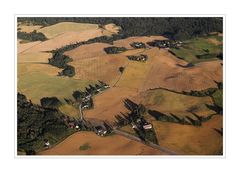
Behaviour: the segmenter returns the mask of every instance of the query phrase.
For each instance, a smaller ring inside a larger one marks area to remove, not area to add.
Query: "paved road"
[[[165,148],[151,142],[146,143],[139,138],[135,136],[130,134],[117,129],[115,129],[112,131],[119,135],[121,135],[132,140],[134,140],[138,142],[140,142],[153,148],[155,148],[167,154],[172,155],[178,155],[178,154]]]

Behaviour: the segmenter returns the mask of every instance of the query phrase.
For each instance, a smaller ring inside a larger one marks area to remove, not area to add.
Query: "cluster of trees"
[[[133,128],[136,134],[142,141],[149,142],[149,141],[154,143],[158,145],[158,141],[156,137],[156,132],[155,134],[154,128],[148,129],[144,129],[144,125],[148,124],[150,125],[144,118],[143,114],[146,112],[146,108],[141,104],[137,104],[132,101],[128,99],[125,99],[124,101],[124,105],[130,112],[126,114],[121,113],[121,115],[117,115],[115,116],[116,120],[115,124],[119,127],[123,127],[123,126],[131,124],[136,126],[136,128]]]
[[[69,65],[67,65],[62,71],[57,74],[60,76],[64,76],[73,77],[75,74],[75,68],[73,66]]]
[[[114,46],[110,47],[104,48],[104,51],[108,54],[117,54],[123,52],[127,50],[125,47],[117,47]]]
[[[27,100],[26,96],[18,92],[17,97],[17,147],[18,151],[24,151],[29,154],[34,154],[36,150],[42,149],[44,146],[44,139],[48,139],[52,145],[53,144],[64,138],[73,132],[69,130],[67,126],[64,122],[60,117],[64,114],[58,110],[53,108],[48,108],[38,105],[32,103],[31,101]]]
[[[59,68],[63,68],[63,70],[57,74],[60,76],[64,76],[73,77],[75,74],[75,68],[73,66],[66,64],[68,63],[72,61],[73,61],[72,58],[69,57],[61,53],[56,51],[55,54],[54,52],[52,58],[47,59],[49,60],[49,64],[50,64]]]
[[[113,37],[105,36],[95,37],[95,38],[87,40],[87,41],[78,42],[71,44],[67,45],[52,51],[54,53],[58,52],[59,53],[63,54],[65,52],[76,48],[80,46],[94,43],[99,42],[104,43],[113,44],[113,41],[117,40],[122,38],[121,35],[115,35],[117,34],[113,35],[111,36]]]
[[[57,52],[53,54],[52,58],[47,59],[49,60],[49,64],[50,64],[59,68],[64,68],[68,65],[66,64],[73,61],[72,58],[71,58],[68,56],[61,54],[63,53]]]
[[[151,42],[147,42],[148,45],[153,47],[164,48],[174,48],[178,49],[181,45],[181,42],[173,40],[155,40]]]
[[[41,99],[40,102],[42,107],[47,108],[56,108],[56,109],[60,106],[61,106],[62,103],[61,102],[57,97],[45,97]]]
[[[147,61],[148,57],[149,56],[145,55],[141,54],[142,55],[136,55],[138,56],[133,55],[131,56],[127,56],[129,60],[135,61],[139,61],[143,62]]]
[[[17,38],[19,39],[31,41],[43,41],[47,40],[46,36],[42,33],[40,32],[36,32],[36,30],[33,30],[35,31],[29,33],[18,31],[17,34]]]
[[[191,112],[195,119],[192,118],[188,116],[182,117],[184,118],[179,118],[179,117],[173,114],[167,115],[155,110],[148,110],[148,113],[156,119],[156,120],[164,122],[178,123],[179,124],[186,125],[201,126],[203,122],[205,122],[211,119],[213,115],[210,115],[206,117],[199,116],[196,114],[192,112]]]
[[[99,81],[99,83],[94,85],[94,86],[90,84],[89,86],[85,88],[85,91],[78,90],[74,91],[72,95],[76,102],[82,102],[82,106],[86,106],[86,104],[88,109],[95,107],[94,106],[94,105],[93,101],[92,96],[97,94],[102,91],[108,88],[108,85],[102,81]],[[67,99],[65,99],[66,102],[70,104],[74,104],[73,103],[71,100]]]
[[[46,26],[54,24],[61,22],[70,22],[87,23],[91,23],[104,25],[106,24],[113,23],[121,27],[122,29],[120,32],[123,38],[134,36],[142,36],[159,35],[163,35],[171,39],[179,39],[184,40],[193,37],[205,34],[212,32],[223,32],[223,17],[182,17],[178,18],[174,17],[100,17],[102,18],[96,17],[19,17],[17,22],[23,22],[41,25]]]
[[[98,81],[99,83],[94,86],[90,84],[89,86],[85,88],[85,91],[78,90],[74,91],[72,95],[76,101],[80,101],[84,98],[90,94],[90,95],[94,95],[108,88],[107,86],[108,86],[107,84],[102,81]]]

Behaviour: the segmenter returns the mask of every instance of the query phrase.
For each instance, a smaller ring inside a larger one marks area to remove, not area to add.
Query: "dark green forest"
[[[49,108],[49,105],[52,105],[52,102],[56,103],[58,99],[54,98],[48,99],[45,98],[40,101],[44,106],[48,105],[45,107],[38,105],[32,103],[30,99],[29,101],[24,94],[18,93],[17,98],[17,147],[18,151],[22,151],[27,153],[31,153],[43,148],[45,139],[49,140],[51,144],[55,144],[55,143],[73,133],[73,130],[68,128],[66,124],[60,117],[65,115],[58,110],[53,108]]]
[[[121,26],[122,30],[119,34],[122,38],[126,38],[132,36],[142,36],[159,35],[163,35],[171,39],[179,39],[184,40],[193,37],[209,33],[210,32],[223,32],[223,18],[215,17],[19,17],[18,22],[32,23],[31,24],[47,26],[61,22],[67,22],[90,23],[103,25],[113,23],[119,26]]]

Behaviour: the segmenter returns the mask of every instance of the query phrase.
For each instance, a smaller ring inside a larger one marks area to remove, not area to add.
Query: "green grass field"
[[[209,36],[201,37],[192,39],[184,42],[183,46],[178,49],[171,49],[172,52],[176,54],[176,56],[180,57],[180,58],[185,60],[190,63],[194,63],[195,64],[204,61],[215,60],[217,59],[216,55],[222,52],[222,44],[216,44],[218,43],[222,43],[222,37],[217,35],[211,35]],[[206,54],[209,56],[204,56],[204,58],[197,58],[197,55],[204,55]],[[215,41],[217,43],[212,43]]]
[[[24,94],[35,103],[39,104],[40,99],[44,97],[52,97],[54,96],[58,98],[59,98],[62,102],[64,98],[72,98],[72,94],[74,90],[83,90],[90,84],[94,84],[95,82],[94,81],[78,80],[71,78],[66,77],[52,76],[48,75],[43,72],[39,71],[39,72],[26,73],[19,75],[18,76],[18,92],[20,92]]]
[[[144,99],[142,103],[144,105],[148,108],[150,109],[159,111],[166,114],[172,113],[180,117],[190,116],[191,117],[195,119],[195,117],[189,112],[187,111],[192,111],[200,116],[207,116],[213,113],[215,113],[209,109],[204,105],[207,104],[212,104],[212,100],[210,96],[205,97],[201,97],[189,96],[172,92],[171,91],[167,91],[163,89],[158,89],[156,90],[149,91],[144,95]]]
[[[221,89],[217,90],[212,96],[214,101],[217,106],[222,107],[223,107],[223,90]]]
[[[71,117],[78,118],[79,118],[79,112],[78,108],[75,108],[74,106],[66,104],[64,104],[60,106],[59,109],[61,112]]]

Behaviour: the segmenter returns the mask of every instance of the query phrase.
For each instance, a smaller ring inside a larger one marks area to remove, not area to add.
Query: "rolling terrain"
[[[153,126],[153,130],[160,146],[182,155],[215,155],[221,153],[223,146],[223,138],[219,131],[223,126],[223,115],[217,110],[223,108],[223,89],[218,86],[223,82],[223,60],[219,57],[222,52],[222,33],[211,33],[189,39],[183,40],[181,46],[176,48],[162,48],[148,44],[151,42],[172,40],[163,35],[133,36],[113,40],[119,35],[125,32],[122,26],[112,23],[105,24],[68,22],[60,22],[49,25],[43,25],[31,23],[21,23],[17,26],[19,31],[29,33],[35,32],[44,34],[47,39],[43,41],[33,41],[17,39],[17,90],[28,98],[31,103],[40,105],[42,97],[56,97],[62,103],[57,109],[66,116],[75,119],[79,119],[79,106],[83,103],[73,96],[74,91],[87,92],[88,87],[105,84],[110,87],[91,95],[93,106],[83,110],[85,120],[96,124],[106,122],[115,128],[116,122],[116,115],[127,115],[129,111],[124,102],[127,98],[137,104],[142,104],[146,110],[143,116]],[[65,136],[65,140],[57,142],[48,149],[38,151],[38,155],[165,155],[162,151],[131,139],[114,133],[108,136],[101,137],[85,129],[85,131],[76,131],[70,136]],[[50,64],[49,61],[57,51],[61,52],[59,58],[66,56],[70,61],[64,64],[64,68],[70,66],[74,68],[74,75],[71,77],[59,75],[61,68]],[[170,117],[173,115],[180,119],[186,119],[188,124],[183,124],[176,122],[163,121],[151,115],[151,110]],[[132,135],[136,135],[130,123],[119,129]],[[123,51],[112,53],[105,51],[110,47],[123,47]],[[147,57],[145,61],[130,59],[131,56],[139,57],[143,55]],[[194,125],[191,121],[197,121],[205,118],[208,119],[199,125]],[[140,43],[146,46],[138,48],[134,47],[131,43]],[[203,92],[213,89],[213,93],[207,94]],[[74,102],[70,105],[66,100]]]

